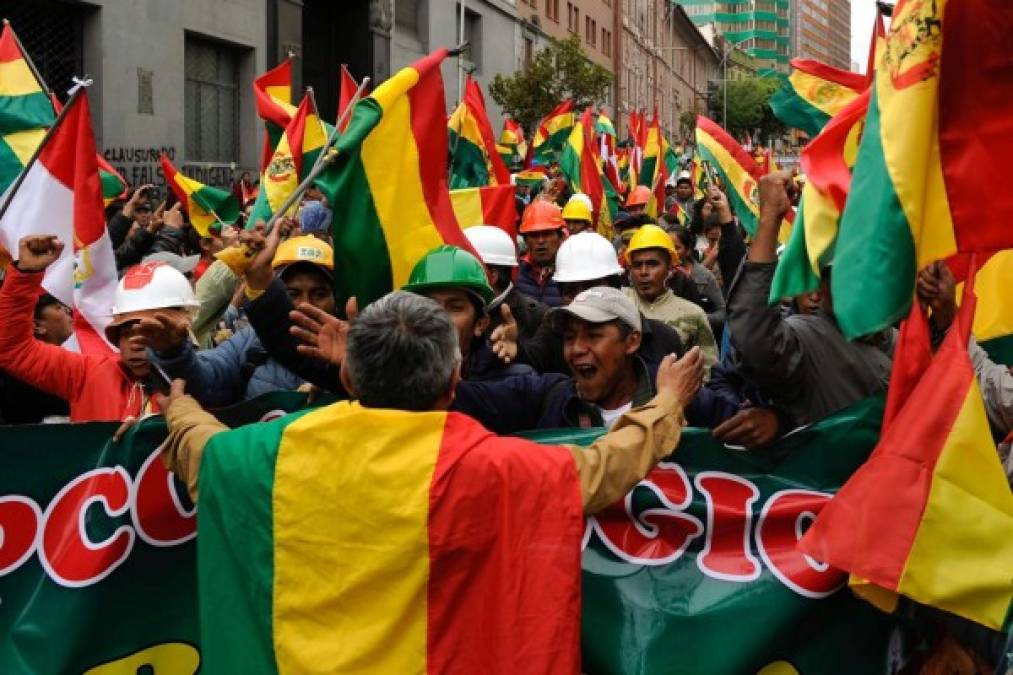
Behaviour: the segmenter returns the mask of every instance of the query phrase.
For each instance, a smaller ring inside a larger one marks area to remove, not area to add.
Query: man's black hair
[[[63,303],[53,296],[47,293],[45,293],[38,298],[35,306],[33,316],[36,321],[41,320],[43,311],[48,307],[56,305],[62,307]]]

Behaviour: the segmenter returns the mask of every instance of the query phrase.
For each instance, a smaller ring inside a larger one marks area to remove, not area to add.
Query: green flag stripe
[[[451,130],[449,134],[449,146],[452,150],[450,186],[451,189],[482,187],[489,185],[489,174],[484,151],[466,138]]]
[[[205,186],[191,194],[190,198],[204,210],[209,213],[213,211],[221,221],[227,224],[232,224],[238,219],[239,213],[238,203],[233,193],[209,186]]]
[[[755,235],[758,224],[758,220],[737,190],[733,188],[734,183],[722,169],[721,164],[713,154],[703,145],[697,146],[700,157],[708,162],[712,170],[728,188],[726,192],[730,205],[745,230],[751,235]]]
[[[2,195],[14,182],[24,167],[19,158],[0,136],[0,195]]]
[[[769,104],[775,116],[783,123],[790,127],[798,128],[812,137],[816,137],[831,118],[825,113],[809,103],[799,95],[785,76],[782,87],[771,96]]]
[[[121,195],[124,191],[126,187],[116,175],[100,169],[99,173],[103,198],[108,199],[113,199]]]
[[[581,159],[575,148],[568,143],[563,148],[561,153],[559,162],[561,171],[568,182],[573,192],[582,192],[581,163]]]
[[[4,134],[51,125],[56,120],[51,101],[48,96],[42,92],[18,96],[8,96],[0,97],[0,134]]]
[[[639,184],[652,188],[656,170],[658,159],[655,155],[651,157],[645,157],[643,158],[639,176]]]
[[[874,87],[853,177],[850,194],[843,213],[834,253],[832,288],[835,315],[844,335],[850,339],[875,332],[892,325],[908,313],[913,294],[916,271],[913,236],[885,162],[878,98]]]
[[[804,202],[800,203],[789,240],[778,262],[772,283],[769,298],[769,304],[776,304],[784,298],[789,298],[819,289],[820,279],[814,274],[809,260],[805,229]]]
[[[981,342],[980,345],[988,354],[991,360],[997,363],[1009,366],[1013,366],[1013,335],[1008,335]]]
[[[541,146],[535,149],[534,154],[534,158],[544,165],[556,161],[559,153],[565,144],[572,130],[572,126],[552,133]]]
[[[200,619],[203,636],[215,636],[201,645],[204,672],[240,672],[250,675],[275,673],[273,647],[273,566],[253,565],[250,561],[272,561],[274,552],[272,502],[275,463],[282,435],[288,425],[312,410],[304,410],[270,422],[253,424],[213,436],[204,450],[199,479],[200,488],[198,566],[201,583]]]

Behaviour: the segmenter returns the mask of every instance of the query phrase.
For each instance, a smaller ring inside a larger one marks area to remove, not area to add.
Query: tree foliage
[[[711,118],[723,125],[736,139],[759,132],[760,139],[783,136],[788,129],[774,116],[769,104],[770,96],[780,87],[778,79],[753,77],[729,81],[713,90],[708,102]],[[723,119],[725,86],[727,89],[727,120]]]
[[[571,35],[568,39],[551,43],[548,47],[538,51],[523,69],[509,76],[496,75],[489,86],[489,94],[510,116],[522,124],[530,136],[539,120],[566,98],[573,99],[575,110],[602,103],[612,79],[607,70],[589,60],[584,52],[578,35]]]

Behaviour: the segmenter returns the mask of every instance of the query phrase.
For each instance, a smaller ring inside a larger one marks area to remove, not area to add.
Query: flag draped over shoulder
[[[969,291],[947,338],[926,369],[923,364],[930,356],[928,328],[917,304],[902,331],[902,343],[890,384],[890,399],[879,443],[870,458],[824,508],[799,545],[808,555],[852,574],[853,590],[878,606],[890,611],[898,593],[997,629],[1001,626],[1013,599],[1013,498],[992,439],[980,390],[967,349],[975,302]],[[904,335],[915,321],[914,339]]]
[[[792,71],[789,76],[782,76],[782,87],[770,98],[770,106],[777,118],[787,126],[797,128],[812,136],[816,136],[830,120],[861,94],[867,86],[867,80],[865,75],[841,70],[813,60],[796,59],[791,62]]]
[[[869,100],[869,92],[866,91],[847,106],[825,126],[822,132],[803,149],[800,162],[807,179],[793,230],[779,261],[771,287],[770,302],[774,304],[788,298],[820,289],[821,269],[831,262],[841,214],[845,206],[852,178],[851,172],[857,157],[857,150]]]
[[[22,52],[13,30],[9,24],[5,24],[0,35],[0,196],[6,191],[28,163],[45,135],[46,128],[53,124],[55,117],[54,109],[47,93],[33,73],[28,61],[28,56]]]
[[[356,296],[361,306],[406,283],[413,265],[426,253],[443,242],[474,251],[457,222],[447,183],[447,134],[443,83],[439,68],[448,51],[441,49],[396,73],[355,106],[349,127],[336,141],[337,157],[316,181],[333,209],[336,293],[340,297]]]
[[[260,190],[247,226],[255,225],[257,221],[270,219],[290,196],[309,172],[326,144],[328,131],[320,119],[311,96],[305,96],[276,145],[270,161],[262,173]],[[296,204],[289,212],[294,213]]]
[[[198,563],[203,663],[208,672],[277,673],[416,673],[487,672],[491,663],[505,672],[574,673],[579,671],[581,541],[584,525],[577,476],[569,451],[558,446],[539,446],[517,438],[497,438],[463,415],[443,412],[410,412],[365,408],[356,403],[344,402],[215,435],[206,448],[201,469]]]
[[[556,162],[561,151],[575,123],[572,100],[568,99],[560,104],[541,120],[537,128],[529,148],[529,152],[526,162],[528,167],[536,164],[546,166]]]
[[[450,187],[455,188],[480,187],[488,185],[501,185],[509,183],[509,173],[497,150],[495,138],[488,117],[482,92],[477,82],[468,74],[463,99],[447,123],[451,153]]]
[[[226,225],[235,223],[239,216],[239,206],[235,196],[230,192],[205,185],[176,171],[164,152],[161,157],[161,163],[166,181],[184,207],[189,217],[189,221],[202,237],[209,237],[209,228],[216,224]]]
[[[1010,47],[1005,37],[1013,28],[1013,17],[1004,5],[985,0],[920,2],[903,1],[895,8],[889,36],[878,64],[849,199],[843,214],[834,255],[835,273],[832,286],[837,321],[848,338],[878,331],[905,316],[911,304],[917,270],[933,261],[947,258],[959,251],[993,251],[1013,247],[1013,192],[1007,189],[1003,172],[988,169],[1013,153],[1013,120],[1004,112],[1013,108],[1013,80],[1008,69],[998,70]]]
[[[117,280],[116,266],[112,245],[107,231],[87,95],[82,89],[70,101],[61,121],[28,169],[18,188],[10,197],[9,205],[0,223],[0,245],[17,252],[19,239],[31,235],[56,235],[66,246],[59,259],[47,268],[43,282],[45,290],[74,310],[74,326],[79,346],[84,353],[109,354],[115,351],[104,338],[104,328],[110,323]]]
[[[711,170],[715,172],[725,188],[729,202],[745,230],[751,234],[755,234],[759,218],[758,195],[758,176],[759,170],[754,160],[731,135],[713,121],[703,116],[698,116],[696,130],[697,150],[701,158],[709,163]]]
[[[516,233],[517,213],[515,203],[515,190],[513,185],[501,185],[451,190],[450,194],[455,215],[460,226],[464,228],[482,224],[500,227],[513,237]]]

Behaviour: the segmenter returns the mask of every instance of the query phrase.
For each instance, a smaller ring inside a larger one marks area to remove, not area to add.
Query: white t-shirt
[[[611,429],[614,424],[619,417],[630,410],[632,406],[632,401],[615,409],[609,409],[599,408],[603,418],[605,427]]]

